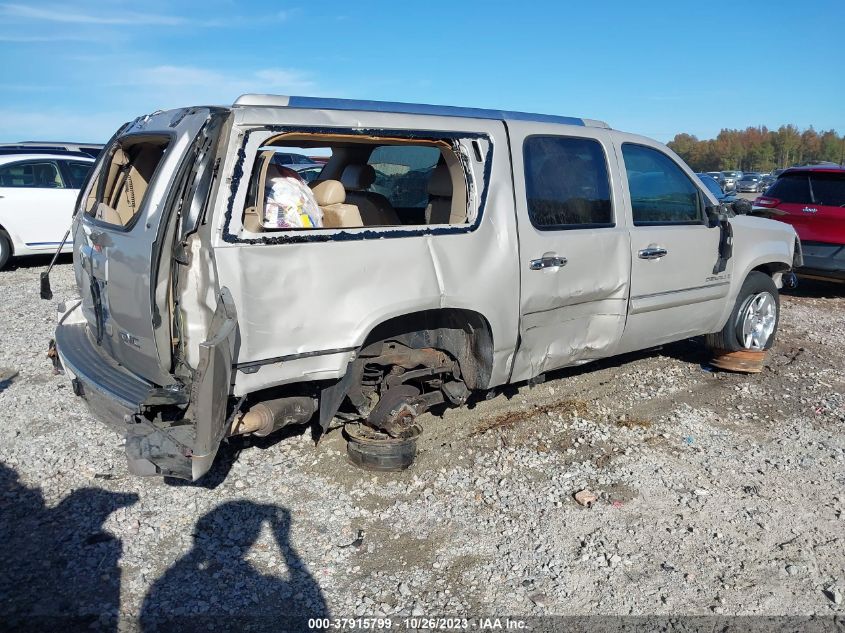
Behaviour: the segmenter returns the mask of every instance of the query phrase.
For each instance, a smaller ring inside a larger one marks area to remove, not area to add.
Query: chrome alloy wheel
[[[777,320],[777,303],[772,294],[764,291],[753,296],[746,301],[739,314],[738,332],[740,342],[744,348],[752,350],[764,350],[774,331]]]

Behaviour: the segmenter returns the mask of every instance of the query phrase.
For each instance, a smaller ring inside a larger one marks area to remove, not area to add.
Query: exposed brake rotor
[[[366,421],[367,425],[383,431],[394,438],[402,438],[409,437],[414,431],[414,421],[419,413],[414,405],[409,402],[421,394],[417,387],[406,384],[400,384],[387,389],[369,415]]]

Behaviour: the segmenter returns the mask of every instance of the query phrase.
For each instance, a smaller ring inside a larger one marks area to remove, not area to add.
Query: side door
[[[732,259],[728,261],[726,270],[717,271],[721,231],[718,225],[711,227],[705,213],[709,199],[695,182],[692,173],[660,147],[638,138],[634,141],[621,143],[617,152],[626,173],[626,192],[631,214],[630,251],[632,265],[629,315],[620,351],[640,349],[718,329],[718,323],[730,285]]]
[[[612,354],[624,329],[629,290],[630,264],[629,234],[621,209],[621,190],[614,170],[613,147],[606,129],[508,122],[512,147],[517,221],[519,228],[520,316],[519,339],[511,380],[524,380],[562,366],[577,364]]]
[[[70,225],[76,192],[68,188],[56,160],[38,159],[13,163],[0,168],[0,216],[3,224],[15,242],[31,250],[55,250]]]

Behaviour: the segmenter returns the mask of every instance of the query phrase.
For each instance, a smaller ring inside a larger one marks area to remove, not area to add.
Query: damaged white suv
[[[209,469],[222,439],[239,433],[267,434],[287,424],[313,422],[325,431],[345,422],[352,461],[373,468],[402,468],[412,459],[419,415],[432,406],[464,403],[471,392],[536,378],[550,370],[699,335],[726,350],[768,349],[776,333],[782,276],[800,261],[800,245],[791,226],[734,213],[718,204],[687,166],[664,145],[590,120],[492,110],[247,94],[230,107],[194,107],[146,115],[121,128],[102,153],[79,199],[73,227],[75,275],[82,300],[62,307],[56,337],[59,358],[95,414],[125,435],[129,467],[134,473],[197,479]],[[324,164],[318,178],[300,188],[300,206],[286,207],[273,198],[280,172],[271,159],[278,150],[307,154]],[[296,212],[283,222],[280,208]]]

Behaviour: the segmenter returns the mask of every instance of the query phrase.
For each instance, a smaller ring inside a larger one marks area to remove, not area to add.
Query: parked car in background
[[[731,204],[739,198],[733,193],[726,193],[721,187],[716,179],[708,173],[698,173],[696,174],[707,188],[721,204]]]
[[[422,414],[431,407],[464,404],[472,392],[535,379],[552,370],[705,334],[711,348],[728,352],[769,349],[776,336],[782,275],[793,267],[797,240],[793,228],[765,219],[726,213],[684,162],[664,144],[587,119],[469,108],[246,94],[229,107],[195,107],[144,116],[118,131],[80,198],[73,224],[75,274],[81,301],[64,305],[56,332],[56,348],[75,390],[99,418],[124,434],[129,467],[135,474],[198,478],[208,471],[223,438],[244,433],[264,436],[287,425],[309,423],[326,433],[344,423],[349,460],[370,469],[395,470],[410,465]],[[305,198],[296,186],[288,205],[266,197],[264,185],[273,156],[300,142],[331,156]],[[137,174],[134,205],[128,205],[119,167]]]
[[[12,256],[23,256],[55,251],[70,226],[72,213],[79,189],[83,185],[94,162],[92,158],[79,154],[19,153],[15,151],[5,154],[0,151],[0,269],[4,266]],[[69,240],[63,251],[68,253],[73,247]]]
[[[320,164],[316,166],[309,165],[301,166],[296,166],[293,168],[303,179],[307,183],[313,182],[319,178],[324,166]]]
[[[279,166],[284,167],[292,168],[296,170],[307,168],[321,167],[324,165],[315,161],[303,154],[287,152],[280,152],[276,151],[273,157],[273,163]]]
[[[763,175],[761,179],[761,183],[763,188],[761,191],[766,191],[777,179],[777,177],[772,175]]]
[[[89,143],[44,142],[40,141],[23,141],[25,142],[0,144],[0,150],[9,149],[16,149],[24,151],[37,150],[58,153],[70,152],[71,153],[81,153],[96,159],[103,147],[103,144]]]
[[[845,167],[798,167],[785,170],[765,193],[754,201],[754,212],[791,224],[800,237],[804,258],[804,265],[796,271],[802,275],[834,280],[845,281]]]
[[[728,191],[735,190],[738,181],[741,176],[741,172],[731,171],[723,171],[721,173],[725,183],[721,185],[726,192]]]
[[[737,192],[750,192],[757,193],[761,192],[764,188],[762,184],[762,176],[754,173],[746,173],[737,181],[736,188]]]
[[[705,172],[710,176],[716,180],[716,181],[722,189],[724,191],[725,184],[725,180],[721,172],[715,171],[711,172]]]

